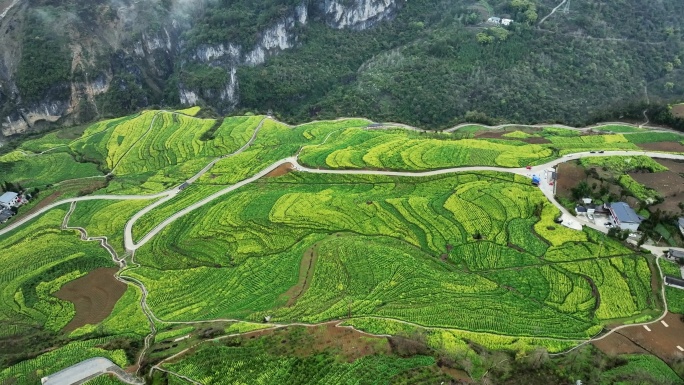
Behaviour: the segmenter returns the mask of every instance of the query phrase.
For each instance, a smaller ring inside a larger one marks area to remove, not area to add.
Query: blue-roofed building
[[[637,231],[640,224],[644,219],[636,213],[629,205],[623,202],[605,203],[606,210],[607,208],[613,220],[618,227],[623,230]]]

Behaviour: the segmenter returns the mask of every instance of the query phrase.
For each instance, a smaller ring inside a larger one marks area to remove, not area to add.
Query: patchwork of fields
[[[25,142],[20,149],[0,156],[2,175],[25,187],[58,188],[60,181],[98,176],[108,181],[95,195],[154,195],[155,199],[81,200],[66,221],[68,203],[49,209],[12,231],[0,230],[0,274],[5,285],[0,293],[0,340],[42,338],[45,342],[24,355],[2,350],[0,381],[30,382],[41,374],[98,354],[125,366],[135,364],[139,341],[152,330],[181,322],[224,320],[315,324],[344,318],[346,323],[375,334],[395,334],[404,329],[427,331],[431,345],[453,344],[472,353],[465,340],[493,349],[562,351],[596,335],[609,325],[654,319],[663,312],[659,289],[653,286],[654,271],[648,257],[593,229],[575,231],[555,223],[561,212],[526,176],[505,171],[547,163],[569,153],[604,150],[639,150],[638,144],[682,139],[675,134],[606,126],[607,133],[589,135],[554,127],[533,132],[513,131],[499,139],[460,138],[459,133],[429,133],[399,129],[368,129],[370,120],[346,119],[291,127],[264,116],[241,116],[216,120],[195,118],[196,108],[181,112],[151,111],[91,125],[74,141],[51,134]],[[73,304],[53,296],[62,286],[98,268],[118,266],[112,257],[123,259],[117,277],[130,285],[105,321],[67,332],[63,330],[76,313]],[[285,379],[292,365],[312,365],[311,361],[294,362],[248,349],[217,346],[199,348],[190,358],[167,366],[200,381],[215,381],[198,363],[220,356],[252,357],[247,367],[269,366],[264,376]],[[398,361],[366,356],[351,365],[336,363],[318,374],[321,381],[346,375],[375,379],[374,367],[381,365],[386,376],[435,364],[433,358],[420,357]],[[340,175],[287,170],[231,191],[226,189],[291,156],[310,169],[340,169]],[[464,171],[431,176],[345,175],[343,170],[424,171],[467,166],[496,166],[498,171]],[[663,168],[648,157],[633,157],[628,166],[612,157],[584,159],[583,163],[614,168],[659,170]],[[176,213],[223,190],[227,192],[161,228],[159,224]],[[90,237],[105,237],[113,256],[97,242],[81,242],[77,231],[61,229],[63,224],[84,229]],[[150,233],[151,238],[132,253],[124,239],[138,241]],[[56,353],[80,350],[65,360]],[[524,140],[541,138],[547,142],[531,143]],[[238,370],[226,365],[226,373]]]
[[[144,282],[150,291],[148,302],[156,315],[165,320],[244,318],[257,321],[268,315],[278,322],[296,321],[317,322],[349,316],[376,316],[402,320],[426,326],[436,326],[513,335],[581,339],[599,332],[604,321],[637,316],[656,307],[650,288],[650,271],[645,259],[598,233],[569,230],[552,222],[558,211],[527,181],[509,174],[471,174],[415,180],[385,177],[320,176],[294,173],[250,186],[202,208],[173,223],[135,253],[142,267],[127,273]],[[300,279],[300,261],[306,253],[315,254],[316,263],[306,291],[293,300],[287,293]]]

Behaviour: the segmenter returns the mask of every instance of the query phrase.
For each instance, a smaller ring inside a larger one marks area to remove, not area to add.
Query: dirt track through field
[[[74,303],[76,313],[74,317],[63,329],[64,332],[70,332],[78,328],[87,324],[96,324],[102,321],[108,317],[112,311],[116,303],[126,291],[127,285],[115,279],[114,275],[119,270],[116,268],[99,268],[82,277],[65,284],[61,289],[54,294],[57,298]]]

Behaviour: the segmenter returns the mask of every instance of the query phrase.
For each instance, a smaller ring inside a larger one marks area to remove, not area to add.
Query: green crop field
[[[195,184],[190,186],[181,194],[177,195],[167,202],[164,203],[145,214],[133,225],[133,237],[137,242],[150,231],[164,220],[176,212],[192,204],[197,202],[210,195],[217,192],[226,187],[225,185],[209,185]]]
[[[244,384],[340,384],[344,383],[373,384],[382,384],[397,383],[401,376],[412,369],[434,365],[435,361],[432,357],[418,356],[407,358],[394,357],[382,354],[370,355],[356,360],[350,363],[335,357],[334,352],[317,352],[305,354],[291,355],[278,354],[273,347],[276,341],[269,342],[270,338],[247,342],[233,346],[221,343],[205,344],[196,349],[178,361],[163,366],[179,374],[190,377],[204,384],[222,384],[227,383]]]
[[[97,169],[97,165],[93,163],[82,163],[75,161],[73,157],[67,153],[49,153],[37,156],[23,155],[19,151],[15,151],[0,158],[0,173],[2,180],[14,183],[18,183],[27,188],[34,187],[44,188],[47,185],[70,179],[75,179],[96,176],[102,176],[102,173]]]
[[[672,141],[676,142],[681,141],[684,137],[682,134],[662,132],[646,132],[642,133],[637,133],[625,135],[625,137],[629,142],[639,144],[645,143],[666,142]]]
[[[133,366],[147,341],[141,369],[146,373],[161,359],[186,351],[161,366],[202,383],[349,383],[428,383],[447,378],[440,368],[451,360],[466,359],[471,363],[457,368],[476,381],[495,370],[490,351],[506,352],[515,363],[540,351],[561,353],[602,332],[606,326],[655,319],[663,310],[647,257],[621,242],[589,228],[577,231],[556,223],[562,211],[526,175],[525,165],[543,165],[567,153],[602,150],[638,150],[637,144],[672,140],[677,135],[605,125],[598,134],[560,128],[527,129],[514,126],[499,139],[473,137],[484,128],[473,124],[452,132],[428,133],[387,126],[375,129],[367,119],[343,119],[290,126],[264,116],[238,116],[207,120],[197,107],[174,112],[149,111],[76,129],[70,139],[53,132],[29,140],[0,156],[1,177],[27,187],[41,187],[41,199],[20,210],[23,215],[41,214],[9,232],[0,229],[0,383],[27,384],[85,358],[104,356],[123,366]],[[312,354],[263,348],[263,336],[300,323],[314,329],[331,320],[372,334],[401,336],[384,349],[342,360],[340,351],[323,349]],[[118,267],[99,242],[83,242],[77,230],[61,230],[63,223],[85,229],[90,237],[105,237],[122,260],[116,276],[119,291],[112,312],[72,330],[64,327],[77,316],[79,305],[54,296],[63,286],[101,267]],[[641,170],[656,172],[668,170],[645,156],[606,156],[581,159],[582,165],[622,173]],[[648,359],[631,356],[604,376],[606,384],[622,380],[626,371],[642,367],[655,378],[670,379],[668,371]],[[40,211],[48,203],[87,194],[137,196],[77,201],[68,222],[64,222],[71,202]],[[624,174],[618,182],[638,199],[655,199],[658,195]],[[669,310],[681,313],[682,292],[666,288]],[[313,171],[284,165],[258,180],[277,163],[296,160]],[[133,223],[130,235],[124,231],[127,223],[148,206],[155,205]],[[419,172],[469,166],[489,166],[455,172]],[[156,374],[161,382],[180,383],[179,376]],[[255,336],[237,344],[228,334]],[[662,260],[664,272],[674,274],[677,267]],[[91,383],[110,384],[113,380],[102,376]],[[158,226],[178,212],[184,215],[163,226]]]
[[[468,139],[459,140],[422,138],[420,134],[403,130],[389,131],[370,131],[358,129],[349,129],[340,133],[324,144],[304,147],[300,158],[302,163],[314,167],[324,167],[348,169],[370,168],[377,169],[408,170],[426,170],[453,167],[478,165],[483,166],[520,167],[530,164],[539,164],[552,159],[552,151],[540,145],[527,144],[523,142]]]
[[[583,158],[579,161],[585,168],[596,167],[602,168],[604,167],[611,171],[618,173],[623,173],[638,170],[646,170],[650,172],[668,171],[667,167],[663,166],[651,158],[646,156],[611,156],[609,157],[593,157]]]
[[[624,125],[604,125],[602,126],[595,127],[591,130],[601,131],[605,131],[615,133],[629,133],[642,132],[647,130],[639,127]]]
[[[627,175],[623,175],[618,178],[618,182],[620,185],[622,187],[631,194],[638,199],[644,201],[655,201],[660,195],[656,190],[648,188],[635,180],[631,176]]]
[[[605,385],[620,383],[630,378],[640,378],[644,383],[663,384],[676,384],[681,383],[681,378],[669,367],[662,361],[656,357],[647,355],[627,355],[620,357],[627,360],[627,364],[604,372],[601,377],[600,384]]]
[[[162,320],[206,319],[232,317],[259,320],[268,314],[278,321],[319,322],[348,315],[385,317],[419,324],[512,335],[584,338],[597,332],[605,320],[634,317],[650,309],[650,272],[644,258],[633,256],[619,244],[592,233],[577,232],[552,223],[557,210],[546,202],[538,190],[510,175],[494,173],[412,179],[371,176],[324,176],[293,173],[237,191],[174,222],[135,254],[142,267],[125,272],[149,285],[149,305]],[[316,265],[307,290],[293,299],[287,291],[298,282],[300,260],[308,253],[316,255]],[[592,284],[597,287],[601,302],[592,293]],[[551,260],[542,259],[544,254],[553,256]]]
[[[123,237],[125,224],[134,214],[150,204],[154,203],[154,200],[107,201],[103,200],[101,201],[85,201],[77,203],[74,211],[68,223],[69,227],[81,227],[85,229],[90,237],[107,237],[110,245],[122,256],[124,252],[124,244]]]
[[[69,231],[62,231],[58,228],[67,211],[60,209],[55,209],[30,224],[19,229],[0,239],[0,247],[3,251],[3,257],[0,261],[0,279],[3,283],[0,299],[0,324],[4,325],[0,333],[5,336],[19,334],[34,323],[43,324],[44,328],[56,332],[66,325],[74,314],[73,305],[52,296],[62,285],[85,274],[94,268],[114,266],[108,253],[93,242],[82,243],[76,235]]]

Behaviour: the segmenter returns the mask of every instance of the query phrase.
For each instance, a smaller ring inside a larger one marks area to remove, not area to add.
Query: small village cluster
[[[24,194],[19,194],[15,192],[8,192],[3,193],[0,197],[0,223],[4,223],[8,220],[15,215],[15,209],[24,204],[28,202],[28,200]]]
[[[594,221],[596,217],[604,216],[608,219],[603,225],[608,228],[616,227],[622,230],[627,230],[631,232],[636,232],[644,218],[640,216],[625,202],[620,202],[606,203],[602,205],[595,205],[590,198],[583,198],[583,205],[578,205],[575,209],[577,216],[585,216]]]

